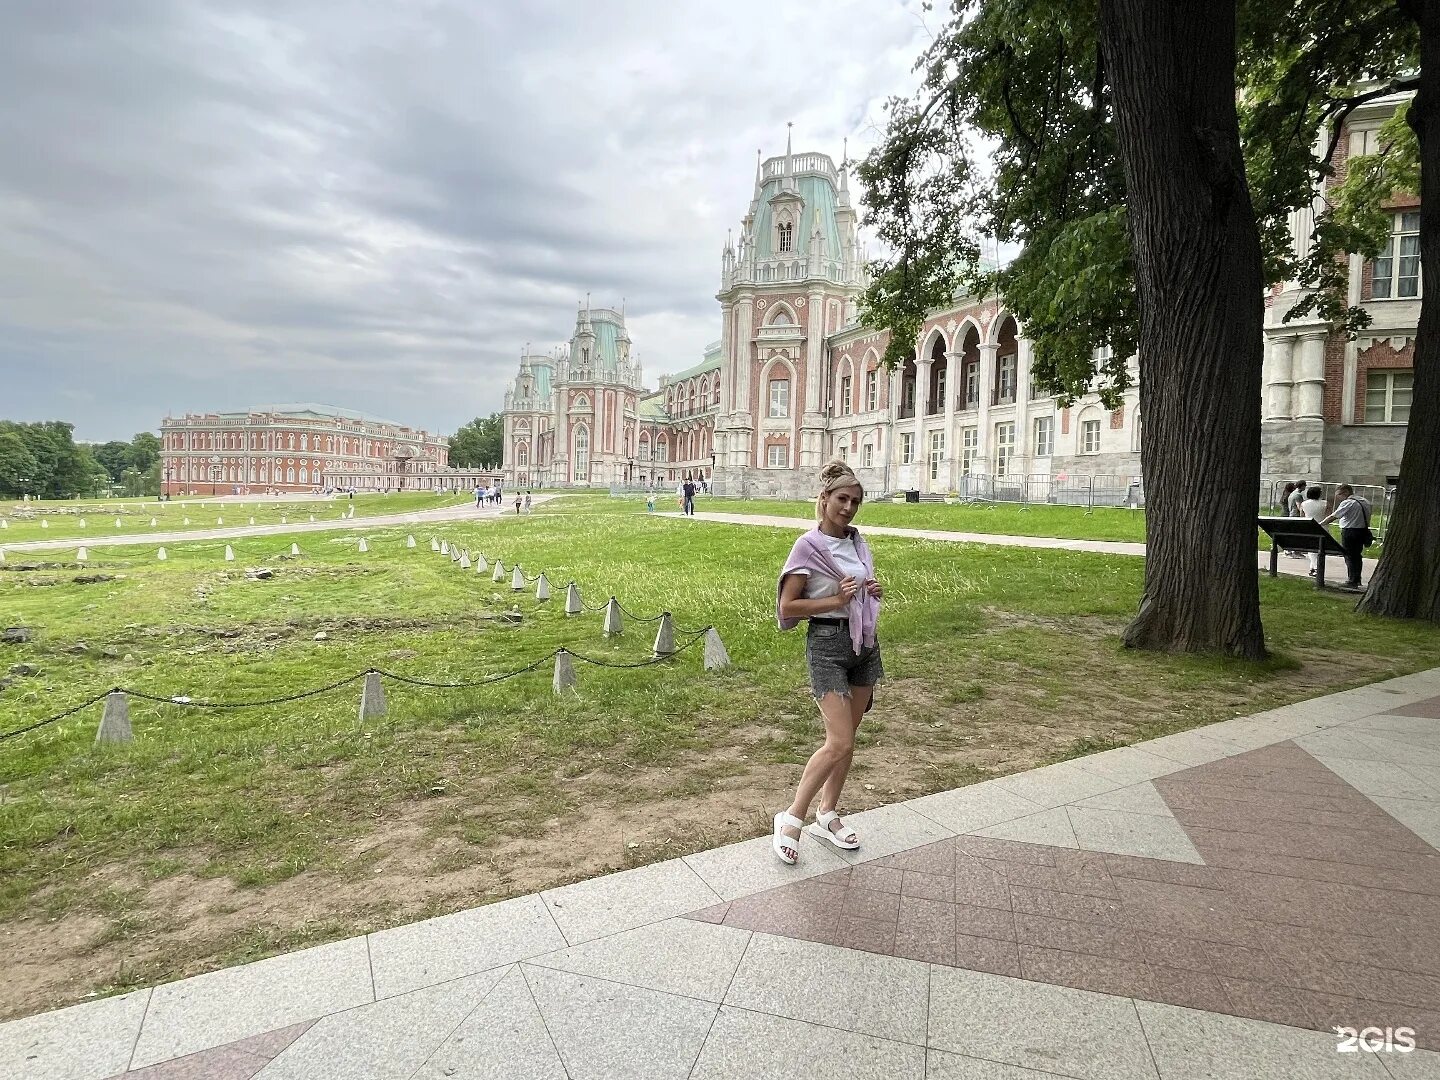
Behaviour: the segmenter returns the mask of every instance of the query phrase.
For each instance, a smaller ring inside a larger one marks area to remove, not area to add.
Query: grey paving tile
[[[1378,1058],[1391,1080],[1440,1080],[1440,1053],[1427,1050],[1418,1049],[1405,1053],[1387,1053]]]
[[[1060,806],[1042,812],[976,831],[978,836],[1052,846],[1076,848],[1078,844],[1065,808]]]
[[[1389,798],[1380,796],[1371,796],[1374,802],[1432,847],[1440,850],[1440,804],[1426,800]]]
[[[1151,781],[1144,781],[1084,799],[1069,805],[1084,808],[1101,809],[1154,815],[1173,819],[1175,815]]]
[[[1040,807],[1005,788],[997,780],[922,797],[903,804],[955,833],[966,833],[1037,812]]]
[[[844,819],[861,836],[861,848],[851,851],[836,848],[835,853],[847,863],[858,864],[938,841],[954,835],[952,830],[919,813],[908,804],[900,803],[878,807],[852,815],[846,815]]]
[[[1372,1054],[1337,1053],[1337,1036],[1332,1032],[1317,1032],[1245,1018],[1225,1015],[1139,1000],[1135,1004],[1162,1079],[1196,1076],[1196,1062],[1204,1062],[1206,1080],[1270,1080],[1279,1076],[1289,1080],[1341,1080],[1353,1077],[1384,1080],[1383,1068]]]
[[[723,999],[751,936],[749,931],[687,919],[672,919],[533,958],[528,963],[719,1003]]]
[[[841,860],[832,845],[806,834],[802,836],[799,861],[791,867],[781,863],[771,849],[771,837],[766,836],[687,856],[683,859],[722,900],[731,900],[844,868],[849,864]]]
[[[1318,729],[1322,724],[1319,720],[1297,723],[1287,723],[1257,716],[1233,719],[1210,725],[1200,730],[1209,738],[1215,738],[1250,750],[1270,746]],[[1350,713],[1336,719],[1348,719]]]
[[[922,1047],[726,1006],[721,1008],[691,1076],[693,1080],[813,1080],[824,1077],[842,1077],[846,1080],[922,1080],[925,1074],[925,1051]]]
[[[1125,786],[1126,782],[1114,779],[1077,767],[1074,763],[1064,762],[998,779],[995,783],[1045,810]]]
[[[511,967],[481,1003],[414,1074],[413,1080],[566,1080],[567,1075],[519,966]]]
[[[1352,721],[1337,730],[1341,731],[1350,730],[1373,732],[1388,738],[1413,741],[1422,746],[1431,747],[1440,746],[1440,726],[1432,718],[1390,714],[1379,714]]]
[[[717,904],[721,900],[682,859],[675,859],[602,876],[544,892],[540,895],[568,943],[572,945]]]
[[[218,1046],[373,1001],[373,993],[365,938],[354,938],[205,974],[154,988],[131,1066],[137,1068]]]
[[[253,1080],[268,1063],[268,1059],[228,1046],[214,1048],[181,1058],[171,1060],[123,1074],[123,1080]]]
[[[264,1071],[265,1080],[345,1080],[362,1076],[369,1080],[405,1080],[446,1040],[510,969],[502,968],[326,1016],[276,1057]]]
[[[926,1030],[925,1013],[929,972],[925,963],[824,944],[757,933],[752,939],[726,997],[725,1004],[823,1025],[841,1026],[856,1032],[924,1046]]]
[[[1319,756],[1319,761],[1366,796],[1413,799],[1440,802],[1440,788],[1398,764]]]
[[[1086,850],[1204,865],[1204,860],[1184,829],[1173,816],[1167,817],[1151,814],[1072,806],[1067,811],[1079,848]]]
[[[23,1077],[27,1080],[101,1080],[126,1070],[152,991],[147,989],[97,1001],[89,1002],[0,1024],[0,1077]]]
[[[529,895],[369,935],[376,998],[384,998],[491,969],[567,946],[566,942],[539,896]]]
[[[1182,771],[1188,767],[1182,763],[1137,746],[1117,748],[1071,760],[1070,764],[1087,771],[1093,772],[1122,784],[1129,785]]]
[[[1055,1080],[1056,1073],[1038,1071],[1014,1065],[961,1056],[932,1048],[928,1054],[926,1080]]]
[[[1203,734],[1203,730],[1193,730],[1173,734],[1135,744],[1151,753],[1170,758],[1190,767],[1202,765],[1246,752],[1245,747]]]
[[[935,965],[931,970],[929,1018],[929,1045],[935,1049],[1091,1080],[1156,1080],[1157,1076],[1131,999]]]
[[[522,968],[548,1031],[570,1076],[607,1080],[665,1080],[688,1077],[718,1009],[716,1004],[525,964]]]
[[[1402,733],[1387,733],[1357,730],[1350,725],[1344,727],[1297,738],[1296,744],[1318,758],[1332,757],[1346,759],[1390,762],[1400,764],[1440,765],[1440,750],[1411,741]]]

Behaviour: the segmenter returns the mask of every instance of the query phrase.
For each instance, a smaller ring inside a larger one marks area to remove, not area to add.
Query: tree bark
[[[1125,646],[1174,652],[1216,653],[1257,660],[1266,656],[1259,602],[1255,519],[1260,465],[1263,274],[1258,232],[1241,156],[1236,105],[1236,0],[1100,0],[1101,45],[1112,86],[1118,145],[1126,179],[1128,224],[1140,317],[1140,404],[1145,433],[1141,456],[1147,504],[1147,553],[1141,607],[1123,637]]]
[[[1417,136],[1420,162],[1421,209],[1420,238],[1423,292],[1414,357],[1413,395],[1393,514],[1387,525],[1379,563],[1358,609],[1373,614],[1440,622],[1440,457],[1440,289],[1440,84],[1440,1],[1416,0],[1400,3],[1401,10],[1418,24],[1421,42],[1421,83],[1407,116]]]

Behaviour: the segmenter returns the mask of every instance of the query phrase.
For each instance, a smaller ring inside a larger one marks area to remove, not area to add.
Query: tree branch
[[[1333,127],[1330,141],[1322,161],[1328,166],[1338,146],[1345,121],[1353,110],[1371,100],[1407,90],[1419,90],[1421,77],[1417,75],[1393,80],[1385,86],[1331,104],[1343,106],[1332,121]]]

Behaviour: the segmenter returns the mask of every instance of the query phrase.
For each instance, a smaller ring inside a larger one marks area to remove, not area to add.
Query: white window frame
[[[1101,451],[1101,419],[1096,418],[1092,419],[1082,419],[1080,426],[1080,453],[1086,455],[1098,455]],[[1090,438],[1093,432],[1093,440]]]
[[[789,416],[789,381],[788,377],[771,377],[768,384],[768,416],[772,418],[781,418]]]
[[[774,469],[783,469],[788,466],[786,446],[773,443],[767,446],[767,468]]]
[[[1035,457],[1049,457],[1054,455],[1054,416],[1044,416],[1035,418],[1034,425],[1034,449],[1033,453]]]
[[[573,475],[576,482],[588,481],[590,469],[590,443],[588,426],[582,424],[577,427],[574,438],[574,462]]]
[[[1407,424],[1413,398],[1413,369],[1376,369],[1367,372],[1364,405],[1364,423],[1369,424]],[[1395,404],[1396,390],[1401,392],[1406,400],[1404,404]],[[1380,395],[1380,405],[1372,404],[1376,392]],[[1397,419],[1396,410],[1404,409],[1404,415]],[[1397,387],[1396,381],[1405,381],[1408,385]],[[1381,410],[1378,417],[1371,415],[1377,409]]]
[[[875,368],[866,373],[866,411],[876,411],[878,407],[878,372]]]
[[[846,375],[841,378],[841,403],[840,414],[846,416],[851,415],[853,411],[852,393],[853,385],[853,376]]]
[[[969,476],[973,462],[978,450],[978,426],[968,426],[961,429],[961,474]]]
[[[1371,299],[1418,299],[1422,293],[1419,242],[1419,210],[1397,212],[1393,217],[1391,233],[1381,254],[1371,261]],[[1413,269],[1411,274],[1401,273],[1405,269]]]
[[[1013,421],[1008,421],[995,424],[996,452],[996,470],[995,474],[997,478],[1009,475],[1009,466],[1015,450],[1015,425]]]
[[[998,358],[996,362],[996,404],[1009,404],[1015,401],[1017,394],[1018,354],[1012,353]]]
[[[914,464],[914,434],[910,432],[901,433],[901,464]]]
[[[939,476],[940,466],[943,460],[945,451],[945,432],[941,430],[930,431],[929,462],[929,478],[933,481],[938,480]]]
[[[861,466],[867,468],[873,467],[874,448],[873,443],[868,440],[862,444],[861,459]]]

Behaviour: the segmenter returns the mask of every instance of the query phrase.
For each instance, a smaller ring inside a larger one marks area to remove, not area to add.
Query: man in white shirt
[[[1347,580],[1343,588],[1358,589],[1362,586],[1363,554],[1369,532],[1371,509],[1369,501],[1356,495],[1350,485],[1340,485],[1335,492],[1341,501],[1333,513],[1321,521],[1322,526],[1334,521],[1338,522],[1340,529],[1340,543],[1344,550],[1347,569]]]

